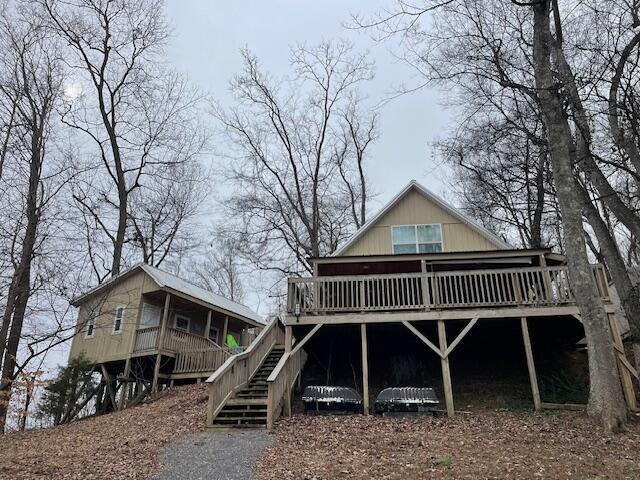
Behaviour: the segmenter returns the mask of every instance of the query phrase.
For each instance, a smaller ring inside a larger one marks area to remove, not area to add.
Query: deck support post
[[[542,408],[542,405],[535,366],[533,355],[527,319],[526,317],[520,317],[522,334],[525,350],[527,364],[535,410],[539,412]]]
[[[101,364],[102,376],[105,383],[105,391],[109,398],[110,407],[106,411],[113,411],[117,410],[117,406],[114,389],[113,388],[113,382],[104,364]]]
[[[125,365],[123,374],[124,378],[128,380],[130,375],[131,367],[131,357],[128,357],[125,362]]]
[[[440,351],[442,356],[441,361],[442,374],[447,414],[450,418],[454,417],[454,405],[451,380],[449,361],[448,355],[446,353],[447,349],[446,328],[443,320],[438,320],[438,331]]]
[[[152,386],[152,393],[156,393],[158,390],[158,382],[160,370],[161,360],[161,354],[158,353],[156,356]]]
[[[614,313],[608,313],[608,319],[615,350],[614,353],[616,357],[620,378],[627,406],[632,411],[637,411],[637,403],[633,383],[630,372],[624,363],[625,353],[624,346],[617,321]]]
[[[361,327],[361,338],[362,360],[362,371],[363,393],[362,395],[363,399],[363,411],[364,415],[369,415],[369,391],[368,358],[368,350],[367,337],[366,324],[362,322]]]

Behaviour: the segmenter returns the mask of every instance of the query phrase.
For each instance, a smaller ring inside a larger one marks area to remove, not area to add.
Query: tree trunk
[[[600,298],[595,279],[588,260],[582,220],[583,199],[576,188],[571,153],[574,146],[559,87],[553,76],[551,62],[550,2],[544,0],[532,6],[534,13],[534,66],[535,80],[548,138],[550,157],[563,226],[563,241],[566,251],[572,290],[582,317],[588,347],[590,388],[588,412],[590,416],[600,418],[606,431],[611,432],[619,429],[626,419],[626,411],[606,312]]]
[[[36,237],[39,218],[38,205],[38,188],[40,181],[42,157],[41,158],[42,139],[41,130],[32,136],[29,182],[25,213],[27,222],[18,266],[14,273],[15,289],[13,299],[8,299],[7,303],[14,303],[13,314],[0,376],[0,433],[4,432],[7,412],[13,382],[15,378],[16,359],[28,300],[30,295],[30,285],[31,265]]]

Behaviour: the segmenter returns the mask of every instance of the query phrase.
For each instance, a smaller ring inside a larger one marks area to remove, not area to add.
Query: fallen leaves
[[[179,436],[204,430],[206,415],[206,387],[202,385],[193,385],[170,390],[154,402],[134,407],[123,411],[79,421],[71,424],[47,429],[7,434],[0,438],[0,478],[17,480],[43,478],[70,479],[148,479],[158,471],[158,449],[167,442]]]
[[[495,412],[458,417],[454,419],[426,417],[405,418],[370,416],[296,416],[280,421],[274,430],[275,442],[258,461],[257,472],[260,480],[301,479],[396,479],[419,478],[446,479],[510,479],[539,478],[556,479],[595,478],[640,479],[640,426],[637,422],[630,424],[627,432],[611,437],[604,436],[600,427],[591,423],[578,413],[570,412],[538,414]]]

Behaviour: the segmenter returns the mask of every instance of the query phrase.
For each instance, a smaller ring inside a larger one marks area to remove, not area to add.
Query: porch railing
[[[232,355],[227,351],[219,347],[213,348],[185,351],[181,351],[176,354],[175,364],[173,373],[202,372],[214,372]]]
[[[160,339],[161,326],[154,326],[140,328],[136,331],[135,351],[153,350],[160,349],[176,352],[210,350],[224,350],[226,353],[231,354],[228,348],[220,346],[207,338],[188,332],[170,327],[165,329],[161,343]]]
[[[542,306],[572,305],[575,301],[570,288],[567,266],[537,267],[398,274],[353,276],[335,276],[300,278],[289,278],[287,312],[293,315],[301,315],[322,313],[445,309],[475,307]],[[604,301],[609,299],[606,277],[602,264],[592,265],[599,291]]]
[[[279,319],[275,319],[266,326],[244,352],[231,356],[212,376],[207,379],[209,386],[209,398],[207,412],[207,425],[211,425],[215,417],[228,399],[240,388],[248,382],[259,368],[265,358],[276,344],[284,344],[284,328]]]

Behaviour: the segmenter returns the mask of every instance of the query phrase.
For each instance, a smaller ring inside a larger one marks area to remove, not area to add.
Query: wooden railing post
[[[157,347],[159,349],[163,348],[164,344],[164,335],[167,327],[169,315],[170,306],[171,298],[171,294],[167,292],[166,294],[164,307],[163,314],[161,322],[158,342]]]
[[[429,288],[429,278],[427,273],[426,262],[425,260],[421,260],[421,266],[422,276],[420,277],[422,286],[422,295],[423,305],[425,310],[430,310],[430,304],[431,304]]]

